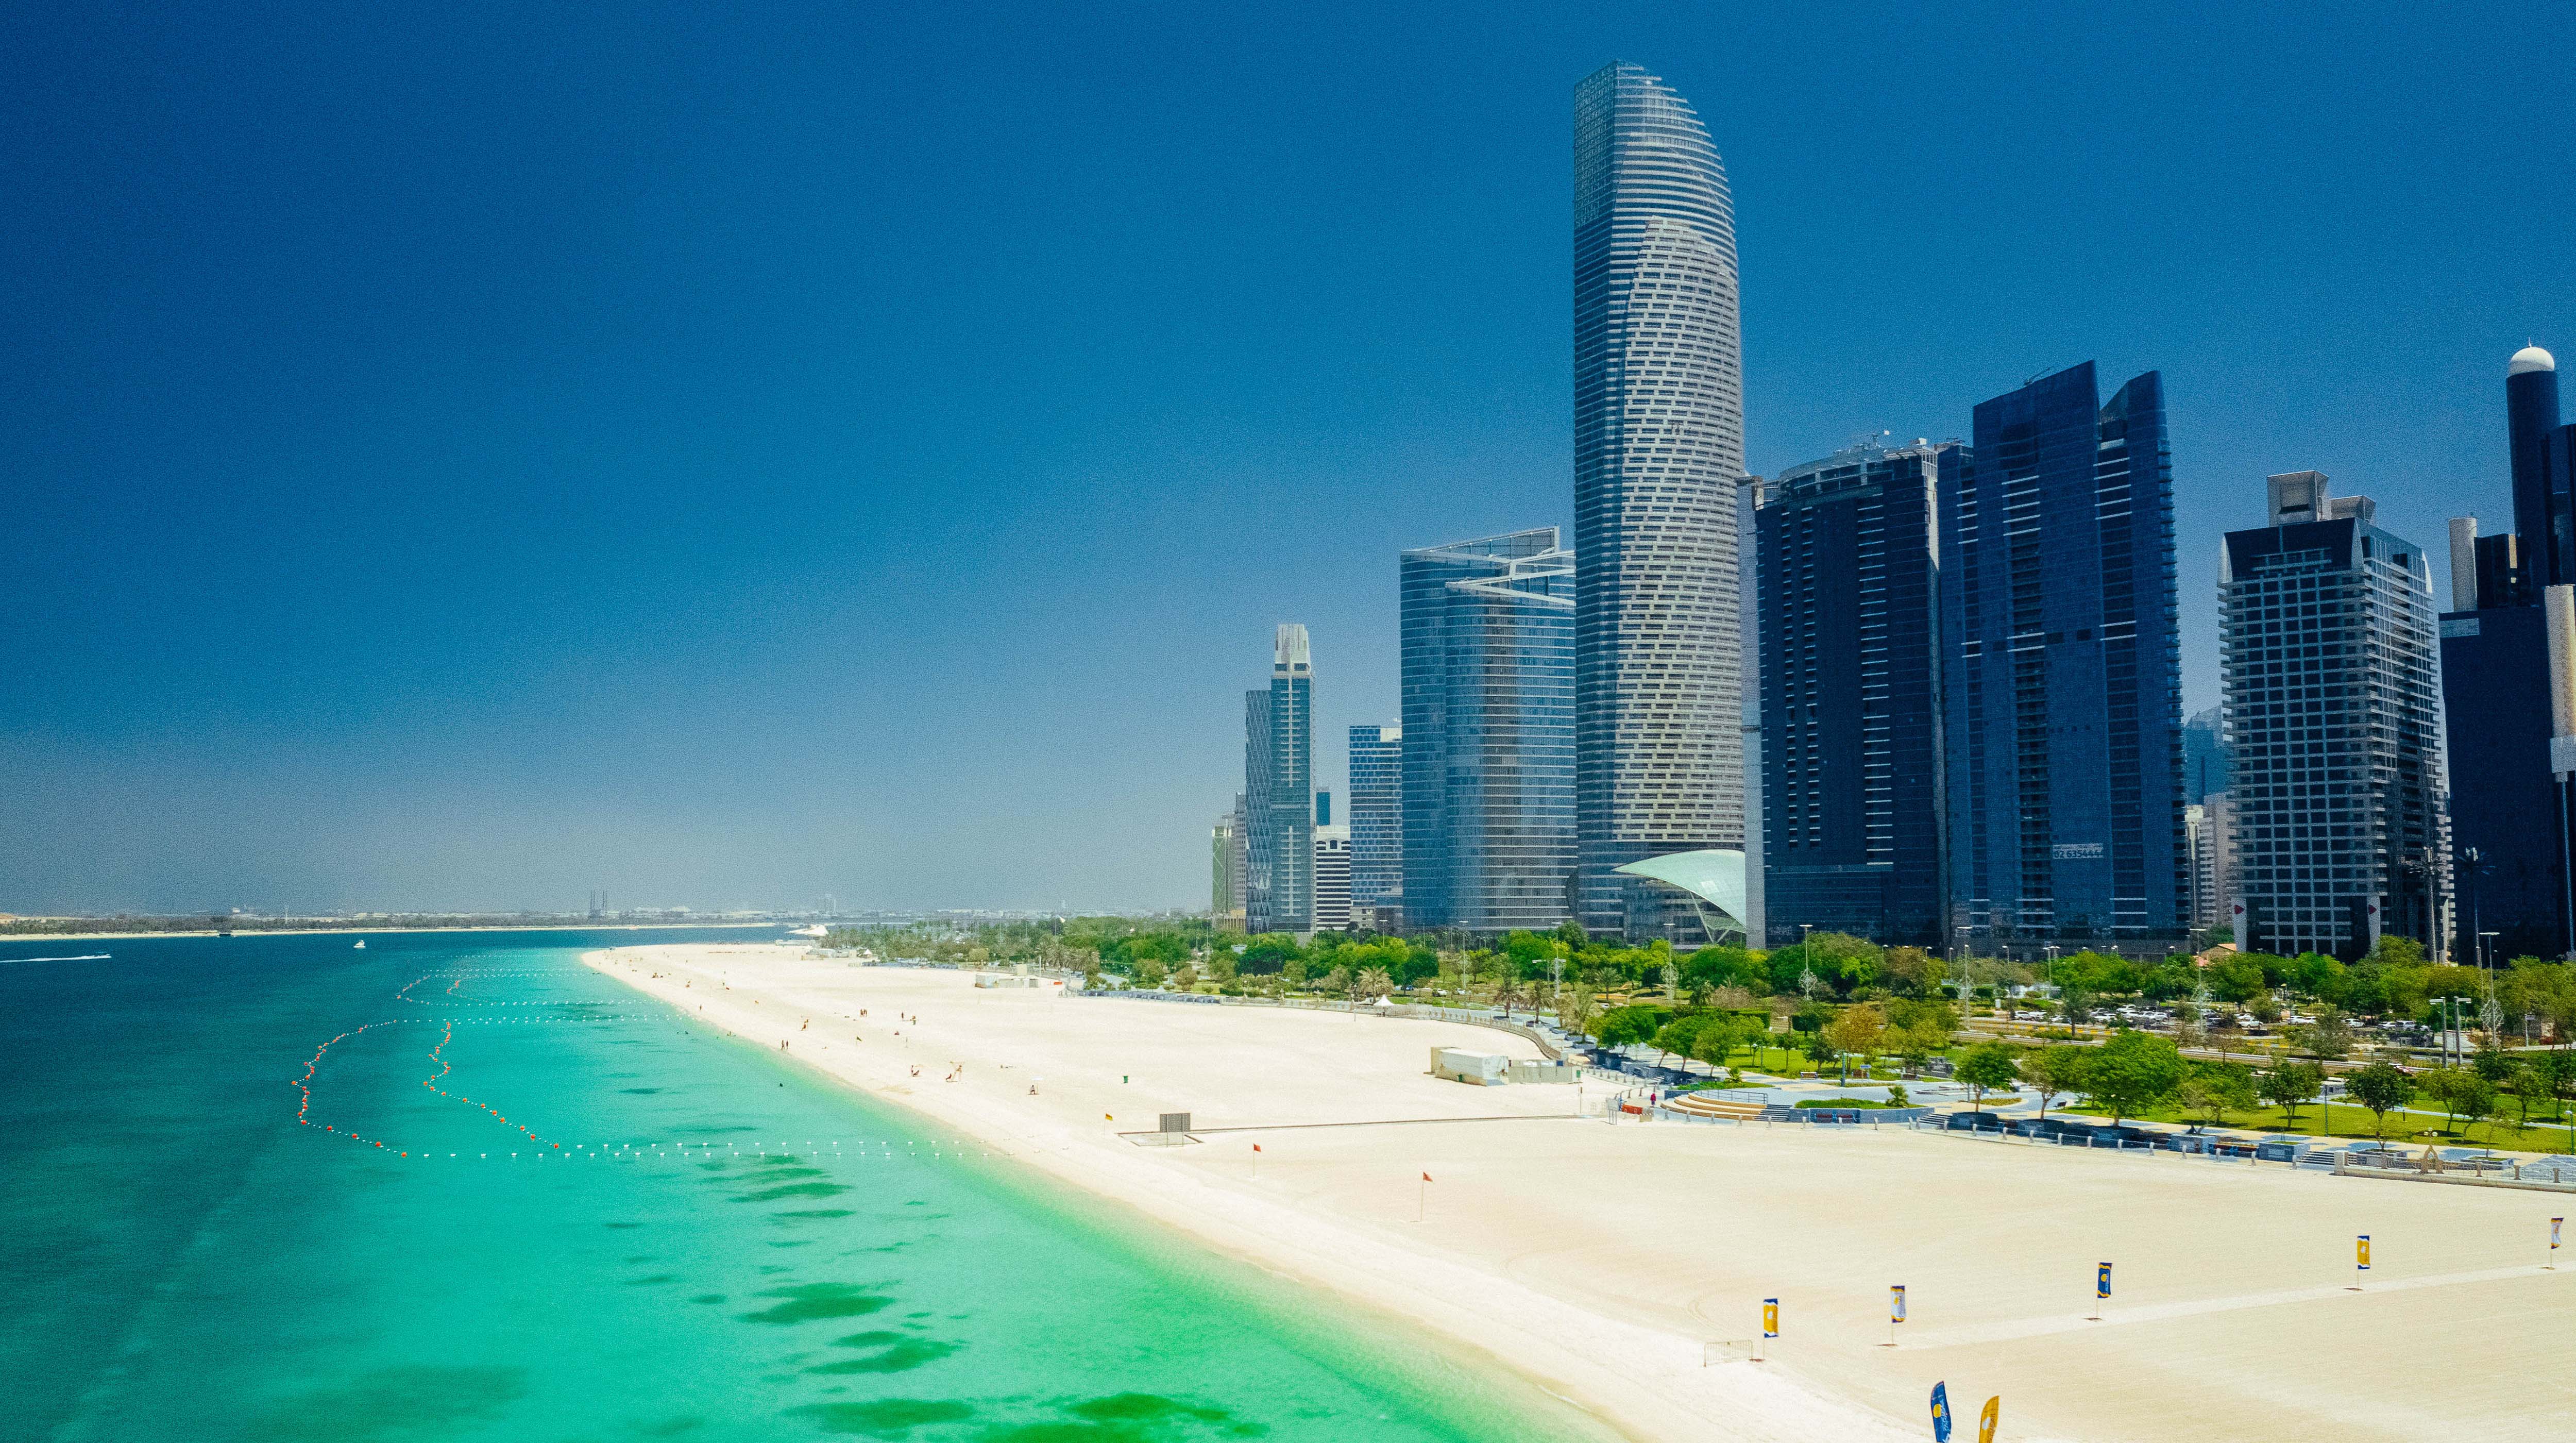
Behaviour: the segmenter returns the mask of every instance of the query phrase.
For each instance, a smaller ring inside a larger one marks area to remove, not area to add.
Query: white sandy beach
[[[1574,1121],[1572,1086],[1465,1087],[1424,1074],[1430,1045],[1536,1056],[1528,1042],[1492,1029],[1298,1011],[1067,998],[1054,988],[976,991],[964,973],[853,966],[776,946],[708,944],[592,952],[591,965],[704,1019],[931,1118],[1197,1239],[1480,1349],[1642,1440],[1866,1440],[1928,1437],[1927,1391],[1944,1379],[1966,1439],[1987,1396],[2003,1397],[2001,1439],[2558,1439],[2576,1435],[2576,1247],[2563,1271],[2543,1271],[2549,1217],[2576,1212],[2576,1195],[2352,1178],[2181,1158],[2050,1149],[1890,1132]],[[1202,1145],[1142,1148],[1123,1136],[1170,1110],[1191,1112]],[[1781,1298],[1783,1333],[1759,1365],[1718,1344],[1754,1338],[1761,1298]],[[1888,1348],[1888,1285],[1906,1285],[1910,1316]],[[2115,1294],[2092,1322],[2095,1266],[2115,1264]],[[2373,1236],[2373,1269],[2354,1293],[2353,1238]]]

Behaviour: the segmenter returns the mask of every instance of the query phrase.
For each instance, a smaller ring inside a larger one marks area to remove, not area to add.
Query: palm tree
[[[1393,985],[1390,975],[1382,968],[1372,966],[1361,970],[1352,981],[1352,996],[1355,1001],[1374,996],[1383,996],[1391,992]]]
[[[1494,1001],[1507,1019],[1511,1015],[1512,1008],[1522,999],[1522,991],[1515,979],[1506,974],[1496,987]]]

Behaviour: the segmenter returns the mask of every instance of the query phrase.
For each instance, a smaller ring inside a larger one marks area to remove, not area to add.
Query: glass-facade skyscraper
[[[2371,950],[2383,931],[2414,938],[2441,960],[2449,876],[2436,623],[2429,559],[2420,548],[2375,526],[2375,506],[2365,497],[2331,498],[2322,473],[2298,472],[2269,477],[2270,526],[2227,533],[2221,555],[2220,592],[2225,722],[2234,771],[2236,898],[2245,908],[2242,933],[2251,949],[2288,956],[2315,950],[2353,961]]]
[[[1765,904],[1783,941],[1796,941],[1800,924],[1890,943],[1942,946],[1945,942],[1938,497],[1958,484],[1966,452],[1956,443],[1897,448],[1863,445],[1784,472],[1767,484],[1755,525],[1763,605],[1757,620],[1763,715],[1761,778]]]
[[[1307,933],[1313,930],[1314,815],[1311,653],[1305,626],[1282,623],[1276,630],[1270,686],[1247,693],[1246,800],[1250,832],[1246,902],[1246,931]]]
[[[1669,888],[1614,874],[1615,867],[1668,852],[1744,846],[1743,700],[1737,490],[1744,465],[1737,264],[1730,193],[1721,160],[1690,105],[1659,78],[1623,61],[1606,66],[1578,84],[1575,99],[1574,291],[1576,590],[1575,640],[1580,918],[1589,930],[1640,936],[1667,930]]]
[[[2452,609],[2439,618],[2442,686],[2446,697],[2451,829],[2463,935],[2484,939],[2490,960],[2521,955],[2558,956],[2576,949],[2576,890],[2566,864],[2576,841],[2568,779],[2556,770],[2548,589],[2576,581],[2566,568],[2576,519],[2576,426],[2562,424],[2554,356],[2532,345],[2509,358],[2505,388],[2508,451],[2516,531],[2481,537],[2474,516],[2453,519],[2451,541]]]
[[[1351,899],[1355,908],[1374,908],[1376,927],[1385,931],[1399,920],[1394,914],[1401,904],[1403,838],[1401,725],[1351,725],[1348,736]]]
[[[1407,925],[1487,932],[1553,928],[1566,918],[1575,857],[1574,560],[1552,527],[1403,553],[1400,561],[1403,851],[1403,903]]]
[[[2102,404],[2089,361],[1977,406],[1963,483],[1944,498],[1942,593],[1951,927],[2024,953],[2046,943],[2106,943],[2172,937],[2183,928],[2187,891],[2171,469],[2160,376],[2147,372]]]

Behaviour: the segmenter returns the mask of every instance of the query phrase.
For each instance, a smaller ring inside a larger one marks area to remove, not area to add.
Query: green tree
[[[2404,1106],[2416,1096],[2417,1088],[2414,1080],[2397,1067],[2385,1062],[2374,1062],[2348,1075],[2345,1079],[2347,1095],[2373,1112],[2375,1120],[2374,1136],[2385,1137],[2385,1115]]]
[[[2090,1049],[2067,1045],[2041,1048],[2021,1058],[2018,1067],[2021,1078],[2036,1089],[2040,1106],[2040,1120],[2044,1122],[2051,1104],[2058,1095],[2085,1092],[2091,1060]]]
[[[2501,1115],[2501,1098],[2496,1085],[2484,1077],[2473,1073],[2466,1076],[2458,1090],[2455,1111],[2467,1121],[2463,1131],[2464,1139],[2477,1122],[2486,1121],[2490,1123],[2489,1147],[2493,1145],[2493,1121]]]
[[[2311,1063],[2283,1061],[2263,1071],[2254,1081],[2262,1099],[2284,1109],[2286,1125],[2296,1128],[2296,1107],[2318,1097],[2321,1092],[2323,1076],[2321,1068]]]
[[[2462,1104],[2465,1100],[2468,1084],[2475,1079],[2475,1074],[2464,1069],[2437,1066],[2426,1069],[2416,1077],[2419,1094],[2440,1105],[2449,1117],[2454,1129],[2458,1128]]]
[[[1351,986],[1354,999],[1361,1000],[1386,996],[1393,990],[1393,978],[1381,967],[1371,966],[1363,969],[1354,977]]]
[[[2534,1059],[2519,1062],[2511,1077],[2512,1094],[2518,1106],[2518,1127],[2527,1130],[2530,1126],[2533,1101],[2549,1098],[2553,1094],[2547,1064]]]
[[[2347,1014],[2338,1006],[2328,1003],[2316,1008],[2313,1023],[2294,1029],[2290,1040],[2299,1051],[2321,1063],[2342,1060],[2350,1055],[2356,1042],[2356,1035]]]
[[[1953,1079],[1968,1086],[1972,1093],[1972,1108],[1982,1109],[1982,1098],[1987,1091],[2008,1088],[2018,1079],[2019,1071],[2011,1050],[1999,1043],[1987,1042],[1971,1048],[1962,1056]]]
[[[1874,1004],[1858,1004],[1844,1009],[1824,1028],[1824,1034],[1838,1052],[1847,1058],[1854,1053],[1863,1056],[1865,1072],[1867,1061],[1882,1044],[1886,1035],[1885,1017]],[[1843,1080],[1848,1081],[1847,1066]]]
[[[2249,1068],[2240,1064],[2195,1064],[2179,1090],[2178,1097],[2186,1111],[2200,1114],[2203,1121],[2223,1125],[2230,1110],[2251,1111],[2258,1102],[2255,1080]]]
[[[1601,1016],[1596,1037],[1604,1048],[1615,1049],[1649,1041],[1658,1029],[1658,1013],[1656,1008],[1638,1005],[1616,1008]]]
[[[1653,1044],[1659,1051],[1660,1057],[1678,1055],[1686,1059],[1691,1055],[1696,1034],[1707,1024],[1708,1019],[1701,1015],[1693,1015],[1676,1019],[1661,1026],[1653,1036]]]
[[[1710,1017],[1694,1032],[1689,1055],[1715,1069],[1725,1069],[1735,1050],[1742,1044],[1746,1029],[1742,1022],[1733,1018]]]
[[[2098,1049],[2085,1070],[2085,1091],[2097,1106],[2110,1113],[2114,1125],[2174,1096],[2186,1073],[2186,1065],[2169,1038],[2124,1029]]]

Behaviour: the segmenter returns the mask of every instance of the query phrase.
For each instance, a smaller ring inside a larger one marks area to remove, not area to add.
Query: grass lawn
[[[2486,1147],[2534,1153],[2568,1153],[2572,1151],[2566,1127],[2541,1124],[2536,1116],[2532,1130],[2519,1129],[2511,1116],[2468,1126],[2465,1137],[2445,1118],[2391,1112],[2387,1117],[2385,1140],[2394,1146]],[[2320,1108],[2313,1103],[2300,1106],[2296,1125],[2289,1122],[2280,1108],[2271,1107],[2249,1112],[2229,1111],[2222,1126],[2237,1130],[2290,1133],[2371,1141],[2379,1135],[2372,1113],[2356,1104],[2338,1103],[2330,1108],[2331,1133],[2322,1128]],[[2198,1121],[2169,1106],[2131,1115],[2136,1120],[2185,1125]],[[2051,1108],[2052,1115],[2066,1113],[2100,1117],[2109,1115],[2101,1109],[2075,1104]]]

